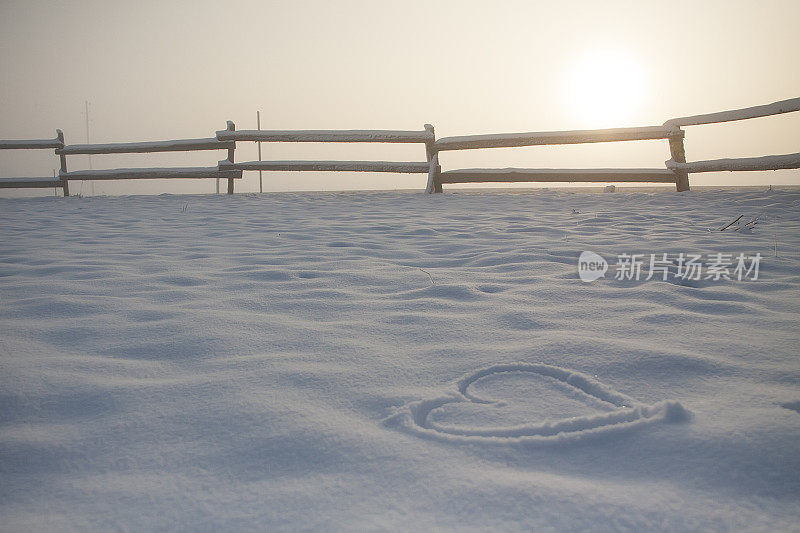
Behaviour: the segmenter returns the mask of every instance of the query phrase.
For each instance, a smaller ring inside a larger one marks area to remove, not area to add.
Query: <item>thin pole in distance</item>
[[[90,144],[89,125],[90,120],[89,117],[89,104],[88,100],[85,100],[85,115],[86,137],[86,144]],[[91,171],[92,167],[92,161],[90,153],[88,154],[88,166]],[[91,195],[94,196],[94,182],[90,180],[90,185]]]
[[[259,189],[260,193],[263,193],[263,185],[262,172],[263,171],[259,170]],[[258,158],[259,162],[262,161],[261,142],[257,142],[258,150]],[[260,111],[257,111],[257,128],[260,132],[261,129],[260,124]]]

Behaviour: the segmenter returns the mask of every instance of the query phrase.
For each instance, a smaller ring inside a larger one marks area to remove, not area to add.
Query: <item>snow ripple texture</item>
[[[800,192],[762,189],[595,193],[547,190],[532,192],[367,192],[0,199],[0,531],[465,531],[792,531],[800,525],[800,358]],[[617,253],[762,254],[760,278],[749,282],[679,279],[671,266],[668,279],[581,282],[576,260],[587,249],[614,262]],[[739,216],[759,220],[753,229],[717,231]],[[424,175],[407,182],[422,190]]]

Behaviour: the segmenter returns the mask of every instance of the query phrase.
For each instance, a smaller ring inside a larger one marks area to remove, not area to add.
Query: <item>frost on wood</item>
[[[800,168],[800,153],[778,155],[744,158],[735,158],[711,160],[682,163],[671,160],[665,161],[666,167],[672,170],[694,173],[726,171],[762,171]]]
[[[686,126],[707,124],[741,120],[769,116],[791,112],[800,111],[800,98],[793,98],[764,105],[713,113],[683,117],[669,120],[663,124],[666,126],[673,126],[677,127]]]
[[[59,174],[61,178],[73,180],[105,180],[128,179],[166,179],[185,178],[189,179],[204,178],[228,178],[237,179],[241,178],[241,171],[233,170],[221,171],[216,167],[167,167],[165,168],[125,168],[102,170],[82,170],[63,173]]]
[[[503,182],[606,182],[610,181],[625,182],[640,182],[675,183],[676,177],[672,170],[662,169],[531,169],[517,168],[489,169],[479,168],[477,169],[462,169],[442,172],[440,178],[441,183],[449,184],[462,183]]]
[[[27,178],[0,178],[0,188],[38,188],[61,187],[63,184],[62,180],[58,179],[43,177],[39,178],[35,177],[29,177]]]
[[[235,142],[221,142],[214,138],[200,138],[198,139],[189,139],[143,142],[95,144],[83,144],[69,145],[55,151],[58,154],[68,155],[85,154],[143,153],[156,152],[230,149],[235,147]]]
[[[337,171],[370,172],[419,173],[427,173],[430,165],[426,162],[401,162],[379,161],[307,161],[291,160],[289,161],[256,161],[236,163],[231,163],[224,161],[220,161],[220,170],[228,169],[274,171]]]
[[[32,140],[0,140],[0,150],[11,149],[36,149],[59,148],[63,147],[63,143],[58,139]]]
[[[438,151],[506,147],[516,147],[542,145],[552,145],[625,141],[636,140],[654,140],[684,135],[678,128],[667,126],[648,127],[544,132],[473,135],[442,138],[436,141],[435,146]]]
[[[392,143],[424,143],[433,141],[434,137],[433,133],[427,130],[417,131],[389,130],[243,130],[237,131],[221,130],[216,132],[217,139],[221,141],[229,141],[296,142],[361,142]]]

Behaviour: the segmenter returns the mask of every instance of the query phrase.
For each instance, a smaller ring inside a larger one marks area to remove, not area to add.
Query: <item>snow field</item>
[[[330,193],[1,200],[0,209],[0,509],[3,529],[366,530],[395,529],[524,530],[797,529],[800,489],[798,320],[800,316],[800,193],[792,191],[580,192]],[[610,259],[621,253],[762,253],[761,277],[756,281],[669,280],[580,282],[576,258],[586,249]],[[761,219],[753,231],[715,231],[740,214]]]

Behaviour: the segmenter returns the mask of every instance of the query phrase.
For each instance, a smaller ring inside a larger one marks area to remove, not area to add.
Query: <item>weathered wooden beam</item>
[[[429,169],[429,162],[398,162],[376,161],[255,161],[235,163],[229,163],[223,160],[219,164],[220,170],[233,169],[253,171],[257,170],[268,171],[336,171],[369,172],[414,173],[427,173]]]
[[[673,161],[685,162],[685,150],[683,137],[674,137],[669,139],[669,143],[671,158]],[[688,173],[684,171],[671,169],[676,173],[676,188],[678,192],[681,192],[689,190],[689,184]]]
[[[60,163],[60,167],[59,174],[64,176],[67,172],[67,163],[66,156],[60,153],[59,157]],[[61,178],[63,184],[62,187],[64,197],[69,197],[69,183],[67,178]],[[62,148],[64,145],[64,135],[62,130],[58,129],[57,132],[57,138],[60,143]]]
[[[438,153],[435,148],[435,131],[433,126],[429,124],[425,124],[425,128],[431,135],[431,139],[425,143],[426,151],[426,160],[428,163],[428,178],[426,188],[426,192],[430,194],[437,192],[441,192],[441,184],[438,180],[438,177],[441,172],[441,168],[439,161]]]
[[[640,182],[675,183],[676,177],[675,173],[666,169],[530,169],[520,168],[482,169],[463,169],[441,172],[440,181],[445,184],[462,183],[503,182]]]
[[[426,143],[433,140],[433,134],[428,131],[376,130],[244,130],[238,131],[223,130],[215,132],[219,141],[249,141],[272,142],[345,142],[360,143],[372,142],[381,143]]]
[[[60,179],[68,180],[111,180],[134,179],[190,179],[213,178],[240,179],[242,175],[241,170],[220,170],[216,167],[168,167],[166,168],[124,168],[100,170],[82,170],[63,173],[58,174]]]
[[[679,128],[659,126],[650,127],[588,130],[495,134],[448,137],[439,139],[434,143],[437,151],[491,148],[573,144],[662,139],[684,135]]]
[[[57,138],[56,139],[34,140],[0,140],[0,150],[7,149],[35,149],[62,148],[63,146],[62,142]]]
[[[226,162],[233,164],[235,160],[235,142],[234,146],[228,149]],[[234,183],[233,179],[228,178],[227,194],[232,195],[234,191]],[[227,121],[227,127],[226,131],[231,132],[235,132],[235,124],[231,121]]]
[[[70,145],[56,150],[57,154],[69,155],[88,154],[144,153],[182,151],[215,150],[230,149],[235,146],[235,141],[221,142],[214,138],[202,138],[198,139],[189,139],[143,142],[96,144],[86,144]]]
[[[439,161],[439,157],[438,153],[434,153],[429,165],[428,172],[428,179],[426,188],[426,192],[430,194],[435,193],[442,193],[442,186],[440,178],[441,174],[441,167]]]
[[[32,177],[30,178],[0,178],[0,188],[46,188],[63,187],[63,180],[45,177]]]
[[[733,158],[688,162],[682,162],[672,159],[666,162],[667,168],[679,172],[695,173],[729,171],[760,171],[790,169],[800,168],[800,153],[743,158]]]
[[[664,125],[680,127],[684,126],[708,124],[742,120],[769,116],[791,112],[800,111],[800,98],[793,98],[764,105],[713,113],[683,117],[668,120]]]

